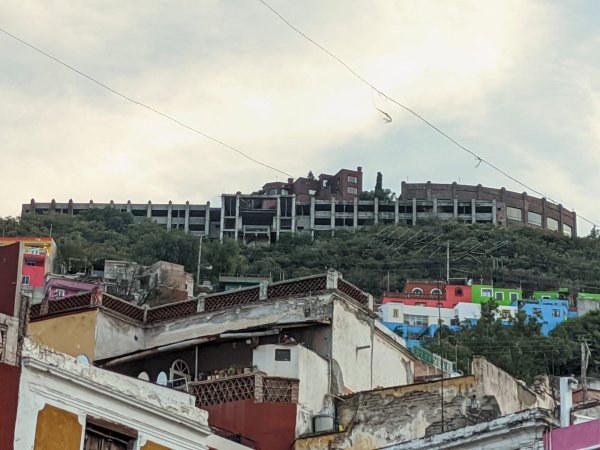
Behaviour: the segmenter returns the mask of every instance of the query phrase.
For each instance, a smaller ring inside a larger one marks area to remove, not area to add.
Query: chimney
[[[357,172],[362,172],[362,167],[360,166],[357,167]]]
[[[288,178],[288,184],[294,184],[294,179],[292,178]]]

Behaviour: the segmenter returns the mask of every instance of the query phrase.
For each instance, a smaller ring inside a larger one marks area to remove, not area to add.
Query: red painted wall
[[[262,450],[291,450],[295,436],[296,414],[297,405],[293,403],[256,403],[253,399],[226,403],[201,408],[209,411],[209,424],[216,427],[239,434],[256,442],[256,448]]]
[[[15,299],[16,291],[20,277],[20,243],[4,246],[0,246],[0,313],[11,316],[15,316]]]
[[[22,274],[30,277],[29,283],[29,287],[36,288],[40,288],[44,287],[45,283],[46,265],[46,256],[40,255],[32,255],[26,254],[24,257],[24,263],[22,267]],[[28,262],[36,264],[35,266],[25,264]]]
[[[550,450],[574,450],[588,448],[596,448],[600,443],[600,419],[598,419],[580,424],[574,425],[568,427],[555,429],[545,435],[545,449]]]
[[[6,364],[0,363],[0,379],[2,385],[0,389],[0,449],[5,450],[13,449],[14,441],[14,433],[16,421],[20,375],[21,370],[20,367],[12,366]]]

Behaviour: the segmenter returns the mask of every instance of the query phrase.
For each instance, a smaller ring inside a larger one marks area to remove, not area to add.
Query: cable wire
[[[310,42],[340,64],[348,71],[371,89],[391,102],[395,104],[414,116],[458,147],[464,151],[472,155],[477,161],[477,166],[483,163],[521,186],[538,195],[547,199],[556,204],[561,203],[526,184],[522,182],[491,162],[483,158],[462,144],[435,125],[413,109],[396,100],[378,88],[366,79],[340,58],[311,38],[291,23],[276,10],[263,0],[257,0],[282,20],[284,23],[298,34]],[[596,227],[596,223],[578,214],[578,217]]]
[[[293,176],[284,171],[262,162],[256,159],[244,152],[234,147],[191,126],[184,123],[168,114],[164,113],[157,109],[132,98],[125,94],[112,88],[109,86],[54,56],[20,38],[4,29],[0,28],[1,32],[13,39],[54,61],[85,78],[103,88],[127,101],[157,114],[181,126],[219,144],[224,147],[237,153],[241,156],[257,164],[292,178]]]

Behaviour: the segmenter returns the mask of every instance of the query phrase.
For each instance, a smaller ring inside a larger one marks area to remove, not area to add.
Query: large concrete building
[[[577,236],[577,222],[575,212],[540,198],[532,197],[527,194],[486,187],[453,184],[409,183],[402,182],[401,196],[393,200],[361,200],[357,195],[348,200],[348,194],[321,199],[316,195],[296,194],[284,188],[265,185],[267,189],[254,194],[222,194],[220,208],[211,208],[210,202],[203,204],[186,204],[120,203],[75,203],[71,200],[66,203],[39,203],[32,199],[30,203],[22,205],[22,214],[54,212],[70,214],[77,214],[87,209],[112,207],[131,214],[138,219],[149,219],[164,225],[169,229],[180,229],[193,234],[222,239],[226,236],[248,242],[263,240],[269,242],[276,241],[282,233],[308,232],[313,235],[321,233],[332,234],[339,228],[361,228],[379,224],[412,225],[434,221],[452,221],[475,224],[492,224],[504,227],[518,225],[550,230],[570,236]],[[343,172],[343,180],[352,176]]]

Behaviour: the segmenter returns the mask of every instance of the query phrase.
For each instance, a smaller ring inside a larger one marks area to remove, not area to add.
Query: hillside
[[[385,290],[401,290],[407,278],[446,278],[446,242],[450,243],[450,277],[467,277],[475,279],[493,280],[496,285],[522,286],[526,294],[535,289],[555,289],[559,287],[569,287],[589,292],[600,292],[600,239],[592,237],[570,238],[536,229],[518,228],[503,229],[484,225],[432,224],[415,227],[382,227],[356,231],[346,230],[337,232],[334,237],[320,236],[313,240],[307,235],[282,235],[279,243],[270,246],[246,247],[232,240],[204,242],[202,252],[202,277],[217,282],[219,274],[242,274],[271,275],[274,280],[310,275],[333,267],[342,272],[346,279],[377,297]],[[58,245],[60,262],[77,272],[92,264],[100,268],[104,259],[131,259],[146,265],[160,259],[183,264],[188,272],[196,272],[199,239],[177,230],[167,232],[163,227],[151,222],[134,223],[131,215],[108,209],[97,209],[76,216],[56,215],[27,215],[20,219],[0,219],[4,236],[47,235],[51,232]]]

